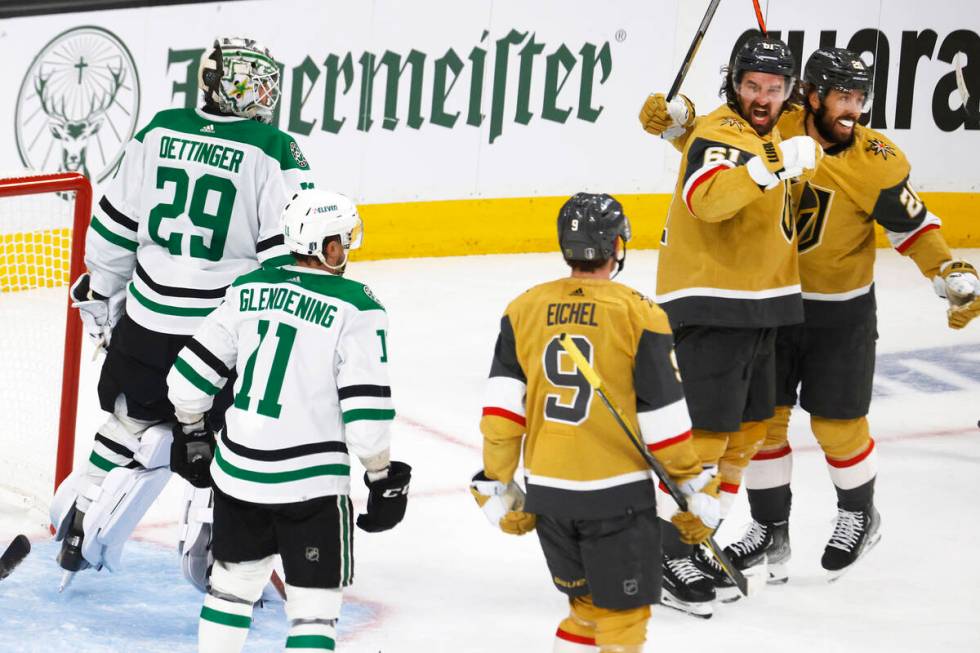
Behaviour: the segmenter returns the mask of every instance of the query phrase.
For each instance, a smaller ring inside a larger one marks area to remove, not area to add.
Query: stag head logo
[[[22,84],[17,106],[16,131],[18,149],[24,166],[41,171],[78,171],[98,183],[112,174],[120,161],[125,145],[132,137],[135,130],[139,107],[139,80],[137,70],[128,49],[114,34],[100,28],[88,26],[69,30],[52,39],[36,56]]]

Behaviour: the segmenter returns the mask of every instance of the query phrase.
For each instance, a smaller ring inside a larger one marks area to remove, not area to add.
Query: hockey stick
[[[628,424],[623,413],[609,398],[600,378],[568,334],[562,333],[558,341],[575,363],[577,367],[598,395],[617,423],[627,435],[631,443],[641,455],[682,511],[687,511],[687,502],[686,498],[658,460],[650,454],[637,435]],[[726,574],[735,584],[743,596],[748,596],[748,582],[744,574],[733,565],[725,552],[715,541],[712,536],[705,543]]]
[[[24,534],[17,535],[0,557],[0,580],[5,578],[24,560],[31,550],[31,546],[28,539]]]
[[[758,25],[760,30],[764,36],[768,36],[765,20],[760,4],[760,0],[753,0],[754,7]]]
[[[720,2],[720,0],[711,0],[696,34],[689,48],[682,64],[666,97],[668,103],[676,97],[692,63]]]
[[[969,118],[976,118],[975,112],[969,107],[970,96],[968,88],[966,84],[963,70],[963,66],[958,52],[955,58],[955,73],[957,85],[962,101],[962,108]]]

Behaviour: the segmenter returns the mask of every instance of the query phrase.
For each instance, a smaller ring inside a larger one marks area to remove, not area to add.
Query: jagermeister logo
[[[140,88],[136,66],[126,45],[109,31],[92,25],[70,29],[60,34],[47,43],[34,58],[22,81],[17,100],[15,120],[16,141],[21,162],[29,168],[39,170],[78,171],[98,183],[113,172],[121,159],[125,145],[133,137],[139,112]]]
[[[310,136],[316,131],[328,134],[443,129],[451,130],[482,129],[489,144],[518,133],[510,128],[539,121],[562,124],[577,122],[596,123],[611,98],[603,89],[613,72],[613,53],[610,41],[548,42],[532,31],[512,29],[494,35],[485,30],[471,41],[459,40],[447,48],[432,52],[414,48],[397,50],[378,48],[333,52],[311,51],[301,61],[293,60],[280,63],[287,90],[274,118],[276,125],[295,135]],[[167,66],[186,62],[185,79],[172,87],[185,93],[185,106],[192,107],[197,103],[197,62],[203,50],[168,50]],[[613,37],[621,42],[626,33]]]

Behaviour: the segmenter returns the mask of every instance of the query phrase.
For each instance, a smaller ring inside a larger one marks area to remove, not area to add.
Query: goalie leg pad
[[[211,489],[200,489],[186,484],[178,526],[178,551],[183,576],[202,593],[207,591],[209,571],[214,561],[211,549],[211,538],[213,519],[213,494]]]
[[[111,571],[118,570],[123,546],[140,520],[167,483],[171,475],[169,468],[159,468],[150,470],[118,467],[109,472],[103,481],[99,495],[86,511],[83,526],[85,535],[82,547],[82,556],[94,567],[104,566]]]
[[[97,499],[101,493],[100,486],[92,482],[87,473],[81,469],[76,469],[58,487],[53,498],[49,512],[50,522],[55,531],[54,539],[59,542],[64,538],[72,520],[72,509],[78,504],[84,503],[88,505]]]

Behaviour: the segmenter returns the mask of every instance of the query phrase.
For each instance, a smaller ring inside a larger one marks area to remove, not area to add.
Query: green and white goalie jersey
[[[120,167],[94,211],[86,239],[86,260],[92,290],[106,297],[126,291],[126,313],[144,328],[167,334],[191,335],[204,317],[218,306],[232,280],[262,265],[275,265],[291,261],[279,230],[279,215],[290,197],[302,187],[311,187],[307,163],[294,139],[274,126],[236,117],[212,115],[197,109],[162,110],[128,143]]]
[[[177,359],[168,376],[169,397],[177,410],[190,415],[206,412],[234,369],[236,373],[233,404],[225,414],[226,428],[219,434],[211,470],[214,485],[226,494],[253,503],[292,503],[322,496],[350,493],[350,454],[364,460],[387,455],[394,412],[387,372],[387,320],[385,310],[366,286],[350,279],[288,264],[279,268],[264,268],[243,276],[233,283],[220,307],[207,317]]]

